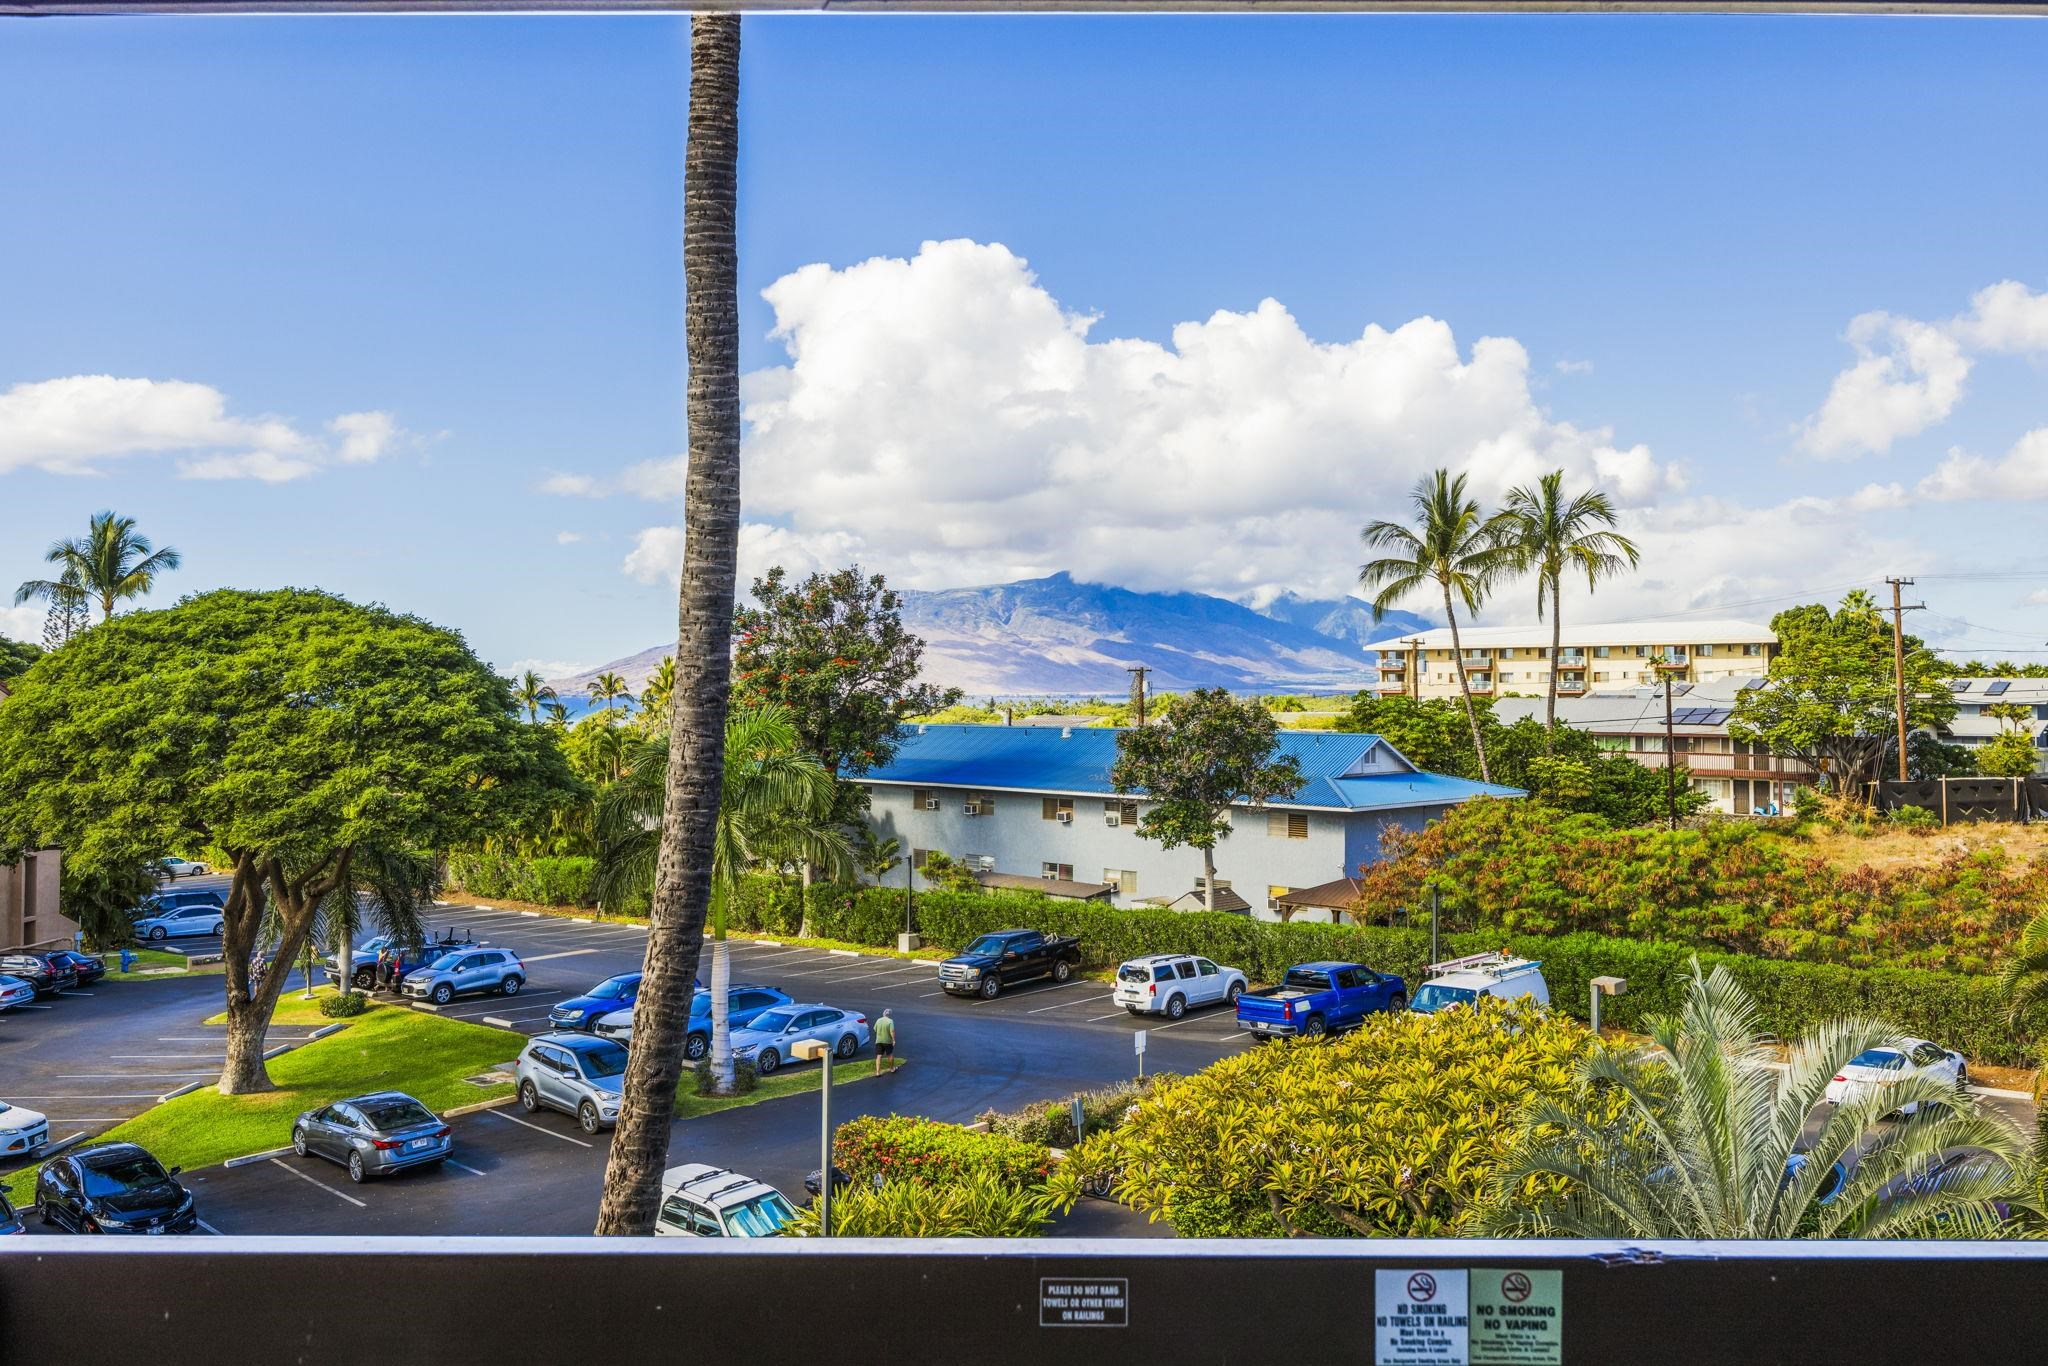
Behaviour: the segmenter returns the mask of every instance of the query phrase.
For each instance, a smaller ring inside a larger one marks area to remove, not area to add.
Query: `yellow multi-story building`
[[[1777,649],[1775,636],[1767,626],[1737,620],[1669,620],[1564,627],[1554,660],[1550,625],[1460,627],[1459,635],[1469,684],[1475,694],[1490,696],[1547,693],[1553,669],[1561,696],[1610,691],[1656,683],[1668,672],[1674,681],[1695,683],[1724,677],[1761,675]],[[1436,698],[1458,697],[1458,652],[1447,627],[1372,641],[1364,648],[1377,653],[1378,694]]]

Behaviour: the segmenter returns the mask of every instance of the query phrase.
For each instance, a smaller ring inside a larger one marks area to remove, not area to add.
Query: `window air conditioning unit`
[[[964,814],[971,817],[981,815],[979,803],[969,802],[964,805],[963,810]]]
[[[1122,822],[1121,814],[1116,813],[1109,813],[1105,815],[1105,826],[1112,828],[1117,828],[1121,826]]]
[[[1063,810],[1056,813],[1055,819],[1058,823],[1071,825],[1074,819],[1072,811]]]
[[[926,810],[933,811],[937,811],[941,809],[941,801],[937,798],[930,798],[925,801],[924,806]]]

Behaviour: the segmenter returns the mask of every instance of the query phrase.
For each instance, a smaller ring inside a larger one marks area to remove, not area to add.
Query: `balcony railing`
[[[1724,753],[1680,753],[1676,757],[1678,763],[1697,774],[1728,775],[1773,775],[1793,777],[1813,777],[1815,771],[1800,760],[1779,756],[1746,756]],[[1645,767],[1660,769],[1665,766],[1665,754],[1660,749],[1643,751],[1621,751]]]

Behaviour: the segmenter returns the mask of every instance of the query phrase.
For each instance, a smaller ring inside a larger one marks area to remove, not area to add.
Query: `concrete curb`
[[[187,955],[186,964],[188,968],[195,965],[209,965],[224,962],[224,954],[217,953],[206,955]]]
[[[420,1000],[415,1000],[408,1003],[411,1009],[434,1014],[440,1013],[441,1007],[428,1001]]]
[[[86,1133],[77,1133],[52,1144],[46,1145],[36,1157],[39,1163],[64,1151],[86,1140]],[[18,1170],[26,1170],[25,1167]]]
[[[441,1112],[442,1118],[448,1119],[497,1108],[512,1103],[517,1098],[515,1093],[506,1096],[484,1101],[451,1108]]]
[[[157,1103],[161,1104],[173,1099],[196,1091],[212,1083],[203,1080],[191,1082],[158,1097]]]
[[[261,1059],[266,1062],[286,1052],[292,1051],[298,1045],[294,1043],[284,1043],[265,1051]]]
[[[291,1146],[286,1146],[229,1159],[222,1163],[222,1167],[230,1169],[265,1161],[295,1152]]]
[[[318,1029],[308,1036],[305,1042],[322,1039],[348,1026],[346,1021],[336,1021]]]
[[[511,1021],[500,1017],[487,1016],[482,1018],[482,1024],[513,1031],[517,1028]]]
[[[870,956],[854,950],[838,949],[827,949],[827,953],[834,956],[853,957],[863,957]],[[882,955],[872,955],[875,956],[884,956]]]

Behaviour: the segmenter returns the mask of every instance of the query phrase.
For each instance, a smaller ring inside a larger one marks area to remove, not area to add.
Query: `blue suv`
[[[598,1021],[603,1017],[616,1012],[630,1012],[636,1000],[643,974],[636,972],[614,976],[601,982],[584,994],[561,1002],[548,1014],[549,1029],[593,1032]],[[693,980],[693,987],[702,990],[701,982]]]
[[[732,984],[728,994],[729,1028],[737,1031],[771,1008],[791,1003],[793,998],[778,989],[754,984]],[[708,1055],[711,1038],[711,991],[699,987],[693,998],[684,1055],[693,1062]],[[627,1007],[600,1018],[593,1029],[599,1036],[628,1044],[632,1031],[632,1009]]]

